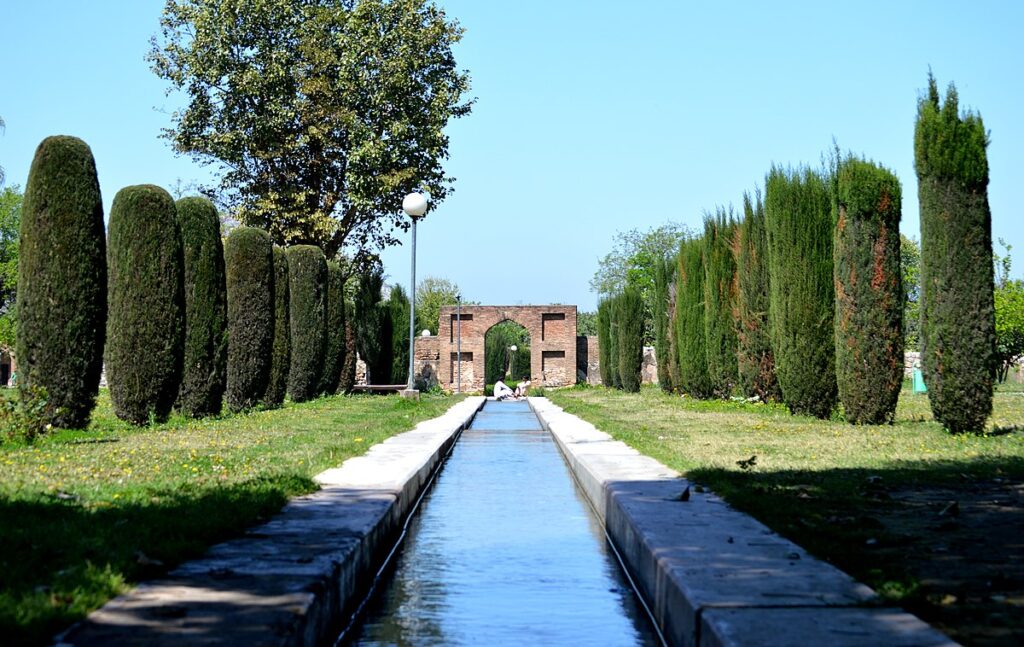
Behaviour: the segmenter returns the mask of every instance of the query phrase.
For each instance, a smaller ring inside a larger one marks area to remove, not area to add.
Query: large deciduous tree
[[[995,358],[995,333],[993,257],[990,211],[987,190],[989,176],[986,150],[989,140],[980,116],[971,112],[960,114],[955,86],[950,85],[943,105],[934,78],[929,75],[928,93],[919,100],[915,136],[915,167],[918,178],[921,231],[921,347],[923,371],[934,417],[952,432],[980,432],[992,410],[992,393]]]
[[[434,335],[438,335],[440,310],[444,306],[453,306],[457,304],[457,298],[460,294],[460,290],[457,284],[447,279],[430,276],[426,276],[417,286],[415,298],[416,304],[415,312],[417,321],[417,331],[428,330]],[[463,300],[463,305],[474,304],[477,302]]]
[[[266,229],[277,244],[311,244],[320,246],[331,259],[343,248],[357,252],[396,244],[394,228],[405,230],[410,223],[399,212],[403,195],[416,188],[427,189],[435,206],[447,196],[453,182],[441,165],[448,154],[448,138],[443,129],[450,119],[468,114],[472,103],[462,99],[469,86],[469,74],[457,69],[451,47],[461,39],[462,28],[428,0],[264,0],[167,0],[148,58],[155,73],[188,98],[185,107],[175,113],[165,135],[177,151],[221,168],[220,196],[245,224]]]

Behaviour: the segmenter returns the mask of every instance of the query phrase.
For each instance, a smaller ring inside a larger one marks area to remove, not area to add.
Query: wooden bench
[[[390,385],[369,385],[363,384],[361,385],[355,385],[351,388],[353,392],[375,393],[397,393],[406,389],[408,385],[406,384]]]

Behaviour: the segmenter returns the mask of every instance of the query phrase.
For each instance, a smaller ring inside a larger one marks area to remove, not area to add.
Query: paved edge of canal
[[[487,399],[473,396],[453,406],[441,417],[419,423],[413,430],[394,436],[316,477],[322,490],[293,500],[268,522],[250,529],[242,537],[213,546],[202,558],[186,562],[159,580],[144,582],[125,595],[117,597],[56,638],[56,645],[167,645],[198,644],[263,645],[315,645],[333,641],[347,615],[360,600],[392,546],[415,501],[463,429],[467,427]]]
[[[712,492],[695,492],[680,474],[613,438],[543,398],[528,398],[530,406],[553,437],[667,641],[674,645],[827,645],[837,647],[852,645],[956,645],[951,639],[901,608],[882,606],[873,590],[780,536],[750,516],[734,510]]]

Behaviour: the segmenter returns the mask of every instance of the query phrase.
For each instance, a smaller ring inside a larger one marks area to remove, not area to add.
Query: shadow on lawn
[[[877,469],[785,470],[781,471],[698,469],[689,471],[688,479],[709,487],[739,509],[747,512],[816,555],[831,562],[962,641],[972,644],[1024,644],[1024,537],[1024,459],[1017,457],[993,458],[988,457],[948,461],[908,461]]]
[[[131,500],[107,505],[84,505],[75,497],[42,496],[29,500],[0,498],[0,632],[5,644],[46,644],[54,634],[119,592],[126,583],[157,577],[184,560],[201,555],[208,546],[239,534],[243,529],[276,513],[292,496],[318,489],[308,477],[284,474],[217,488],[188,488],[136,491],[130,494]]]

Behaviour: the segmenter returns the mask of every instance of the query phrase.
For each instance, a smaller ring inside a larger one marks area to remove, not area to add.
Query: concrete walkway
[[[347,460],[340,468],[327,470],[316,477],[323,489],[313,494],[292,500],[272,521],[249,530],[243,537],[213,546],[203,558],[183,564],[161,580],[143,583],[127,594],[114,599],[57,638],[57,645],[316,645],[333,641],[345,612],[357,602],[392,544],[413,503],[446,453],[483,404],[483,396],[466,399],[438,418],[420,423],[414,430],[395,436],[371,448],[366,455]]]
[[[696,493],[680,474],[645,456],[542,398],[529,398],[530,405],[558,443],[574,475],[602,521],[609,536],[649,605],[667,641],[675,645],[735,645],[922,646],[955,645],[949,638],[902,609],[882,606],[873,591],[834,567],[811,556],[748,515],[735,511],[712,493]],[[690,487],[687,500],[679,500]]]

